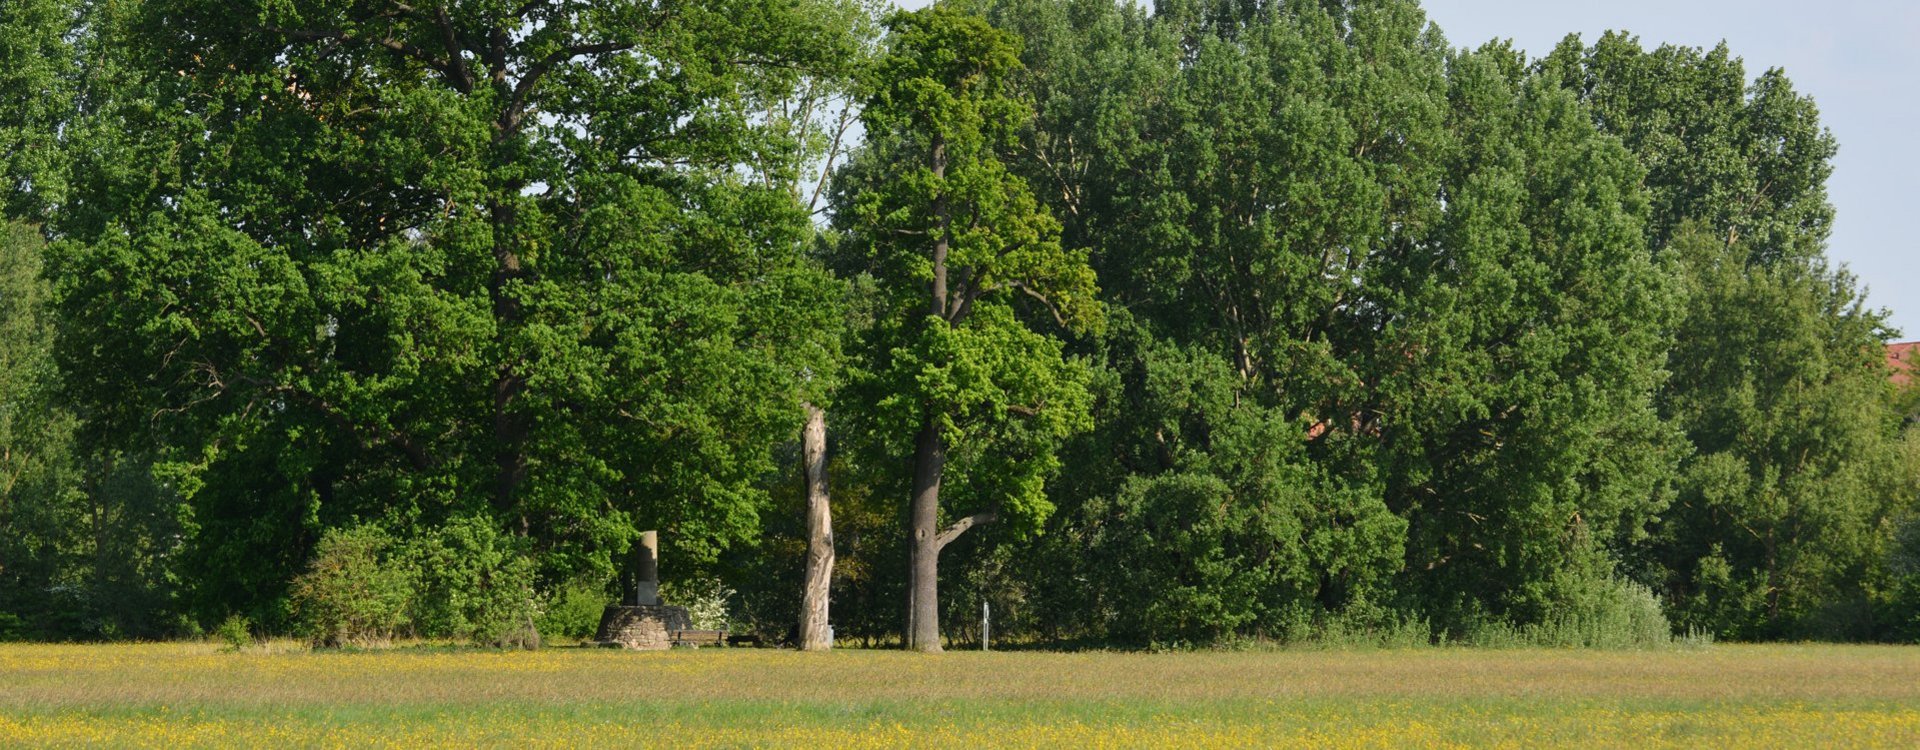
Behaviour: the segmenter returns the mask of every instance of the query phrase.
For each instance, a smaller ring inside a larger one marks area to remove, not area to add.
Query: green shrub
[[[1656,595],[1646,586],[1612,576],[1560,581],[1563,590],[1546,617],[1538,623],[1522,625],[1491,619],[1473,621],[1459,640],[1467,645],[1490,648],[1542,647],[1567,647],[1613,649],[1653,648],[1670,646],[1674,641],[1670,624]]]
[[[1433,629],[1427,620],[1401,611],[1375,605],[1361,598],[1337,613],[1325,616],[1313,626],[1305,645],[1334,649],[1379,648],[1397,649],[1431,646]]]
[[[25,640],[27,635],[27,626],[24,620],[12,613],[6,612],[0,612],[0,642],[5,642]]]
[[[506,534],[485,518],[463,517],[452,520],[415,541],[407,549],[408,566],[420,572],[410,612],[419,635],[459,639],[492,646],[538,646],[538,633],[534,626],[538,614],[533,560],[525,553],[523,541]]]
[[[251,624],[247,618],[238,614],[233,614],[226,618],[215,630],[215,636],[226,644],[229,651],[238,652],[252,644],[253,640],[250,630]]]
[[[1667,646],[1672,642],[1672,630],[1658,597],[1649,587],[1612,576],[1599,582],[1584,597],[1569,603],[1545,622],[1539,638],[1543,645],[1562,645],[1617,649]]]
[[[316,647],[366,646],[386,644],[409,624],[408,610],[414,587],[413,576],[406,566],[392,564],[392,540],[385,531],[375,526],[364,525],[327,531],[318,544],[310,568],[293,581],[291,597],[295,620],[301,633]]]
[[[606,607],[612,599],[604,582],[593,579],[578,579],[569,582],[552,593],[538,620],[539,632],[550,638],[585,639],[594,635]]]

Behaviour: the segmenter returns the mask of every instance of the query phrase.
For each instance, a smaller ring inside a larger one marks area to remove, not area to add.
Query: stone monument
[[[658,533],[652,530],[643,532],[632,548],[626,568],[621,577],[622,601],[608,606],[604,612],[595,637],[596,645],[642,650],[665,650],[671,646],[670,631],[693,629],[686,607],[663,605],[660,600],[657,556],[658,548]]]

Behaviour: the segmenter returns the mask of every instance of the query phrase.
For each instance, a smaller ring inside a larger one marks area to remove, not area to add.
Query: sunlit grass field
[[[931,657],[893,652],[849,651],[821,654],[735,649],[641,653],[572,649],[508,652],[407,649],[353,653],[312,652],[285,646],[229,654],[203,643],[139,645],[0,645],[0,747],[285,747],[289,746],[736,747],[1506,747],[1920,747],[1920,647],[1717,645],[1696,650],[1617,652],[1538,650],[1291,651],[1239,653],[952,653]]]

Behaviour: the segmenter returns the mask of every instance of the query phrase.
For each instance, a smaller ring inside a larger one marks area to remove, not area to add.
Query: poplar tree
[[[1728,637],[1883,637],[1898,615],[1879,612],[1886,586],[1878,583],[1901,522],[1915,513],[1911,459],[1902,459],[1900,416],[1881,364],[1883,342],[1892,336],[1883,312],[1866,307],[1859,281],[1824,255],[1835,214],[1825,188],[1839,144],[1821,122],[1816,103],[1777,68],[1750,77],[1744,63],[1724,44],[1707,50],[1667,44],[1649,49],[1628,33],[1613,32],[1587,45],[1571,36],[1535,65],[1542,75],[1581,97],[1597,126],[1631,149],[1645,168],[1651,206],[1645,230],[1651,250],[1664,258],[1685,297],[1684,315],[1674,322],[1667,380],[1657,398],[1663,418],[1687,436],[1676,496],[1636,564],[1664,590],[1678,624]]]

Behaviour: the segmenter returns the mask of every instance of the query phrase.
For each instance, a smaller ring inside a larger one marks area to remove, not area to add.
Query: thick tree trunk
[[[517,402],[526,385],[515,352],[509,350],[511,332],[520,326],[523,309],[513,284],[524,276],[524,270],[512,239],[517,212],[505,199],[495,199],[489,209],[495,239],[493,251],[495,264],[489,283],[496,329],[495,340],[500,343],[502,360],[498,363],[492,388],[492,437],[495,467],[493,487],[493,505],[499,514],[507,518],[515,511],[516,495],[527,474],[526,444],[530,421]],[[517,192],[518,188],[515,182],[507,187]],[[522,516],[522,534],[527,520]]]
[[[808,555],[806,561],[803,594],[799,625],[800,649],[808,651],[830,649],[829,624],[830,584],[835,560],[827,476],[826,429],[823,411],[809,403],[806,407],[808,419],[802,434],[803,461],[806,478]]]
[[[945,445],[938,414],[926,414],[916,442],[912,495],[910,503],[908,605],[908,618],[903,636],[905,648],[929,653],[942,651],[939,634],[937,562],[939,546],[937,532],[940,487],[945,463]],[[944,319],[948,311],[948,259],[951,243],[951,211],[943,185],[934,197],[932,209],[937,226],[933,249],[929,312],[932,317]],[[946,142],[937,132],[932,139],[929,166],[936,180],[944,178],[947,165]]]
[[[929,416],[916,440],[915,467],[910,511],[909,586],[909,615],[905,636],[907,649],[931,653],[942,651],[938,618],[938,556],[941,546],[937,530],[940,486],[945,462],[945,446],[940,424],[934,417]]]

